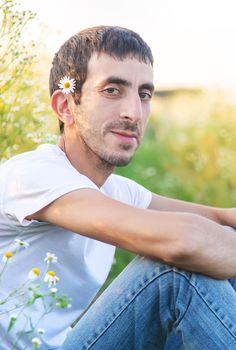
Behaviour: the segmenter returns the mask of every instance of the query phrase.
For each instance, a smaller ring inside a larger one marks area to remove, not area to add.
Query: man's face
[[[140,61],[135,58],[127,58],[122,61],[116,59],[106,54],[94,54],[89,61],[88,68],[87,78],[83,86],[80,104],[72,106],[77,130],[77,135],[82,142],[89,154],[93,154],[101,160],[113,166],[122,166],[128,164],[140,143],[144,133],[150,111],[150,102],[153,90],[153,73],[152,66]]]

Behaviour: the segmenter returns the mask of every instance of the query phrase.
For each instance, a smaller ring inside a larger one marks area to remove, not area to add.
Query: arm
[[[81,189],[69,193],[59,198],[49,205],[27,218],[45,221],[89,237],[109,243],[148,257],[157,259],[165,263],[206,274],[218,278],[225,278],[236,276],[236,235],[214,222],[199,215],[187,213],[171,212],[141,209],[130,206],[106,197],[98,191],[90,189]]]
[[[149,209],[163,211],[176,211],[180,212],[193,213],[205,217],[218,223],[222,225],[226,225],[231,226],[236,228],[236,208],[220,208],[203,205],[193,203],[174,199],[158,195],[154,193],[152,195],[152,200],[149,206]]]

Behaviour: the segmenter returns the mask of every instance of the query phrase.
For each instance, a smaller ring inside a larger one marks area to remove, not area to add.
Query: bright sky
[[[236,22],[235,18],[236,10],[236,0],[230,0],[120,0],[116,1],[102,0],[20,0],[25,9],[30,9],[37,13],[37,24],[44,23],[48,28],[46,39],[49,53],[52,57],[54,53],[65,40],[80,30],[87,27],[102,24],[118,25],[127,27],[138,32],[152,48],[155,61],[155,83],[158,88],[188,86],[226,88],[232,88],[236,91]],[[38,30],[37,28],[32,35],[37,36]]]

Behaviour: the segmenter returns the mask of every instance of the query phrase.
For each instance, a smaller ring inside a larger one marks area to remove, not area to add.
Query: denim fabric
[[[136,257],[113,282],[88,310],[68,336],[60,350],[152,350],[156,349],[173,350],[185,349],[190,350],[236,350],[236,280],[217,280],[195,273],[188,272],[174,267],[169,266],[141,257]]]

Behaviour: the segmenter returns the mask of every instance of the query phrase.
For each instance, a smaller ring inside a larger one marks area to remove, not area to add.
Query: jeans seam
[[[175,271],[175,272],[183,277],[184,277],[184,279],[188,281],[188,282],[198,295],[201,299],[208,307],[210,310],[216,317],[219,321],[232,336],[236,341],[236,337],[229,328],[224,322],[217,314],[211,306],[204,298],[198,290],[197,288],[185,275],[178,271]],[[176,328],[179,326],[183,319],[188,309],[188,307],[187,307],[179,322],[177,327]]]
[[[175,274],[176,270],[175,272],[175,266],[173,269],[173,288],[172,299],[172,303],[175,316],[176,318],[176,292],[174,287],[175,285],[175,276],[176,278]]]
[[[173,267],[168,270],[163,272],[162,273],[155,276],[153,276],[153,278],[145,282],[145,285],[141,288],[140,288],[136,294],[132,296],[132,297],[122,310],[120,310],[120,311],[113,319],[104,329],[94,340],[89,346],[84,349],[87,350],[91,348],[99,339],[106,331],[115,321],[127,308],[140,293],[149,285],[154,281],[157,279],[170,272],[173,271]]]

